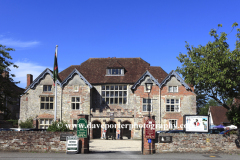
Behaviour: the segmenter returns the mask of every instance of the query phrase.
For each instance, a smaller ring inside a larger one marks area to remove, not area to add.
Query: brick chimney
[[[9,72],[7,71],[3,71],[2,76],[4,78],[8,78],[9,76]]]
[[[27,74],[27,88],[33,81],[33,75],[29,74]]]

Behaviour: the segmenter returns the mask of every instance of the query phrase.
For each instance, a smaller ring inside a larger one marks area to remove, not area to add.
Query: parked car
[[[226,130],[219,133],[220,134],[229,134],[230,130]]]
[[[224,131],[224,129],[209,129],[208,135],[209,134],[220,134],[220,132]]]
[[[12,129],[14,131],[30,131],[31,128],[9,128]]]
[[[166,133],[168,131],[156,131],[156,133]]]
[[[12,131],[12,129],[6,128],[0,128],[0,131]]]
[[[185,131],[183,130],[171,130],[169,131],[165,132],[167,133],[185,133]]]

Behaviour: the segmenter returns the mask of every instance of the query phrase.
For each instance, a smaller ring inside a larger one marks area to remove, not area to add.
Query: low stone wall
[[[21,132],[13,131],[1,131],[0,134],[0,150],[3,151],[16,151],[37,152],[66,152],[66,141],[60,141],[60,134],[65,133],[67,132],[52,132],[32,131],[19,131]]]
[[[172,136],[172,143],[157,143],[156,141],[155,145],[156,153],[161,153],[172,152],[177,153],[181,152],[185,153],[189,152],[204,153],[232,153],[230,154],[235,153],[239,154],[240,152],[240,148],[236,148],[235,140],[237,139],[237,135],[231,135],[209,134],[171,134],[168,133],[164,134],[159,134],[159,136]]]

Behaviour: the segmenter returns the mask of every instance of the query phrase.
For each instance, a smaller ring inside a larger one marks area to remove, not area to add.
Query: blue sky
[[[12,73],[16,74],[15,81],[22,81],[18,86],[26,88],[26,74],[33,74],[35,79],[46,67],[53,69],[55,46],[58,45],[58,58],[59,72],[70,66],[80,64],[90,58],[125,57],[140,57],[149,63],[153,66],[160,66],[168,73],[181,65],[176,57],[181,53],[186,53],[185,45],[185,41],[194,46],[203,45],[212,40],[209,34],[210,29],[215,28],[221,23],[224,26],[218,31],[230,32],[232,23],[237,22],[240,24],[240,19],[239,0],[231,0],[227,1],[217,0],[170,0],[166,1],[160,0],[72,0],[68,1],[58,0],[40,0],[36,1],[30,0],[0,0],[1,4],[0,39],[0,43],[9,47],[15,48],[16,51],[10,53],[13,62],[20,66],[18,69],[12,69]],[[228,36],[229,40],[230,48],[234,49],[236,31],[235,30]]]

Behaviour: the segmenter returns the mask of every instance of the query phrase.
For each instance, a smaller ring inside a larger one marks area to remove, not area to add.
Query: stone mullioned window
[[[179,112],[180,110],[179,108],[180,104],[179,106],[180,102],[179,104],[179,99],[175,99],[171,98],[172,99],[166,99],[166,112]]]
[[[53,101],[54,97],[53,96],[49,97],[50,96],[41,96],[40,101],[41,99],[40,104],[40,109],[53,109],[54,99]]]
[[[143,109],[142,110],[143,112],[152,111],[152,100],[151,99],[143,98]]]
[[[127,85],[102,85],[101,92],[102,90],[102,103],[105,104],[126,104],[127,102]]]
[[[79,110],[80,108],[80,97],[71,97],[71,106],[72,110]]]

